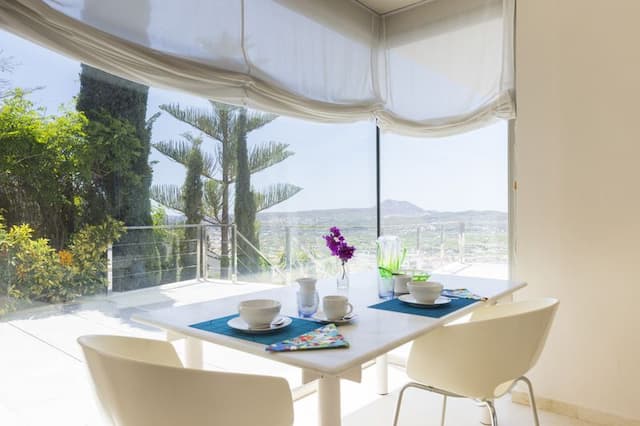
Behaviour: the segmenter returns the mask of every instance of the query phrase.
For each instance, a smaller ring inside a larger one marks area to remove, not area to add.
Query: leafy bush
[[[71,294],[64,284],[65,269],[60,262],[56,251],[49,244],[48,240],[41,238],[33,239],[33,229],[28,225],[14,225],[8,231],[4,231],[0,237],[0,245],[3,253],[7,258],[8,271],[7,294],[10,298],[57,303],[68,300]]]
[[[68,249],[57,251],[52,247],[47,239],[33,237],[35,231],[28,225],[15,225],[7,229],[0,214],[0,293],[10,299],[55,303],[66,302],[79,295],[92,294],[106,287],[107,270],[106,253],[108,245],[123,233],[123,224],[109,218],[102,224],[95,226],[86,226],[72,236]]]
[[[59,116],[48,116],[25,97],[19,89],[14,95],[3,100],[0,106],[0,207],[3,211],[8,225],[17,225],[28,222],[37,237],[48,237],[52,246],[62,249],[69,235],[75,231],[84,206],[82,194],[90,190],[89,182],[90,172],[83,158],[89,156],[88,150],[90,146],[83,129],[88,120],[80,113],[62,110]]]
[[[109,217],[102,224],[93,226],[87,225],[72,236],[69,251],[72,259],[67,268],[72,271],[71,278],[68,284],[76,294],[86,295],[95,293],[106,288],[107,280],[107,263],[106,254],[109,245],[119,238],[125,231],[122,223]],[[60,256],[61,262],[64,256]],[[59,255],[64,252],[60,250]]]

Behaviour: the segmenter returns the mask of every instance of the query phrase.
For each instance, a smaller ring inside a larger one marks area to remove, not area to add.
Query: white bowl
[[[238,310],[241,318],[248,324],[250,328],[265,328],[269,326],[274,319],[279,313],[281,308],[281,304],[279,301],[268,299],[254,299],[240,302],[238,306]]]
[[[434,303],[435,301],[441,294],[443,287],[441,283],[430,281],[413,281],[407,284],[409,291],[414,298],[416,300],[421,303],[430,304]]]

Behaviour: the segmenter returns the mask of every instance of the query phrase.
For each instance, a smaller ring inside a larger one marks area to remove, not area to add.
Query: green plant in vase
[[[384,278],[391,278],[393,274],[401,272],[399,271],[406,257],[407,248],[401,248],[400,239],[395,236],[383,236],[378,238],[376,245],[377,245],[377,263],[380,276]]]
[[[399,273],[401,267],[406,257],[406,248],[401,247],[400,237],[395,236],[386,235],[378,238],[376,242],[377,248],[378,283],[378,296],[385,299],[393,297],[394,289],[394,282],[393,275]]]

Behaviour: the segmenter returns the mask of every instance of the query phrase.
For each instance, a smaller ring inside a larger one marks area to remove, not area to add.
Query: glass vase
[[[378,290],[378,296],[383,299],[388,299],[393,297],[394,293],[394,279],[393,274],[398,273],[403,262],[406,251],[402,249],[400,238],[396,236],[388,235],[378,237],[377,242]]]
[[[338,268],[337,281],[336,279],[337,285],[337,290],[349,290],[349,276],[347,264],[346,262],[341,262]]]
[[[405,252],[402,248],[401,242],[399,236],[385,235],[377,238],[377,265],[382,276],[389,277],[394,273],[398,272],[403,261]]]

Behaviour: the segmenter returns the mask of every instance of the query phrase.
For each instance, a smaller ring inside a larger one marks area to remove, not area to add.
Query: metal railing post
[[[441,225],[440,234],[440,256],[441,262],[445,263],[444,262],[444,256],[445,252],[444,239],[444,224]]]
[[[238,259],[237,252],[237,240],[238,242],[237,233],[237,227],[235,223],[231,225],[232,227],[232,283],[236,283],[238,278],[237,273],[238,269],[237,260]]]
[[[460,263],[464,263],[465,259],[465,223],[460,221],[458,231],[458,241],[459,257],[459,261]]]
[[[202,240],[203,265],[203,278],[206,282],[208,279],[208,251],[209,247],[208,240],[208,227],[204,226],[203,225],[201,234]]]
[[[292,269],[292,246],[291,229],[288,225],[285,228],[285,255],[286,279],[287,283],[291,281]]]
[[[107,295],[111,294],[113,290],[113,244],[109,242],[107,252]]]
[[[201,257],[202,253],[201,246],[201,225],[198,225],[196,229],[196,233],[197,237],[196,242],[197,245],[196,250],[197,255],[196,256],[196,279],[198,282],[201,278]]]

